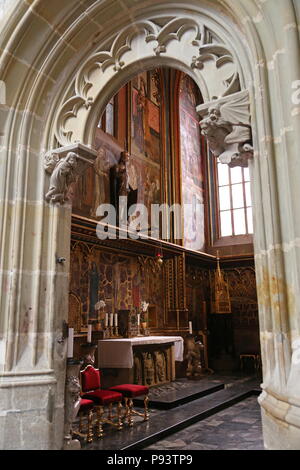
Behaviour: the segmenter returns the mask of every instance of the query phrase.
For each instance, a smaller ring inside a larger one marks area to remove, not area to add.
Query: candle
[[[139,327],[140,325],[140,314],[138,314],[137,317],[137,323]]]
[[[87,342],[90,343],[92,342],[92,326],[90,323],[88,326],[88,329]]]
[[[110,315],[110,327],[114,326],[113,325],[113,316],[114,316],[112,312]]]
[[[108,325],[108,313],[106,313],[105,316],[105,326],[107,329]]]
[[[189,321],[189,333],[192,334],[192,323],[193,322]]]
[[[118,314],[115,314],[114,317],[115,325],[117,328],[118,324]]]
[[[69,328],[68,333],[67,353],[67,357],[70,358],[74,357],[73,356],[74,337],[74,328]]]

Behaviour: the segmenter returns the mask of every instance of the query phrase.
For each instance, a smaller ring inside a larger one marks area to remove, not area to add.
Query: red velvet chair
[[[93,438],[93,415],[94,403],[92,400],[81,398],[80,403],[80,407],[78,412],[79,420],[79,430],[78,434],[81,436],[86,437],[86,439],[88,443],[92,442]],[[82,419],[83,417],[87,417],[87,428],[85,433],[83,428]]]
[[[94,401],[93,402],[97,413],[97,437],[103,437],[103,423],[107,423],[117,427],[118,430],[122,429],[122,418],[121,414],[122,406],[122,399],[123,397],[121,393],[111,390],[102,390],[101,388],[100,371],[89,364],[85,369],[80,372],[81,384],[82,398]],[[113,415],[113,404],[117,404],[117,415]],[[105,407],[108,407],[108,414],[107,418],[104,417],[105,411]],[[115,423],[114,418],[117,418]]]
[[[122,394],[124,398],[126,412],[125,413],[125,418],[129,426],[133,426],[133,421],[132,416],[137,415],[143,417],[145,421],[149,420],[148,404],[149,400],[148,393],[149,395],[149,387],[143,385],[125,384],[121,384],[123,385],[114,386],[109,389],[110,391],[118,392]],[[133,409],[133,398],[143,395],[145,395],[144,402],[144,413],[141,413]]]

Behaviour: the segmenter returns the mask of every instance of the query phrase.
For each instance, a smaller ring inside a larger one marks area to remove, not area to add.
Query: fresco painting
[[[150,223],[151,203],[161,203],[161,108],[157,100],[160,95],[159,84],[157,77],[158,71],[144,73],[135,77],[129,85],[131,100],[131,141],[129,146],[130,156],[128,169],[130,187],[138,193],[138,203],[146,204],[149,214],[149,229]],[[97,128],[95,136],[95,148],[98,152],[94,167],[90,169],[71,186],[70,193],[74,214],[93,219],[99,219],[95,213],[100,204],[106,204],[111,202],[111,182],[110,175],[111,169],[119,162],[121,153],[124,149],[125,143],[118,142],[117,139]]]
[[[181,165],[182,187],[183,202],[186,205],[184,209],[184,247],[197,250],[203,250],[205,245],[204,216],[204,178],[203,160],[201,154],[201,135],[196,107],[200,99],[198,90],[194,82],[189,76],[182,74],[180,85],[179,103],[180,117],[180,145]]]
[[[110,313],[114,312],[120,309],[126,309],[139,308],[142,300],[156,305],[158,321],[162,327],[164,311],[163,300],[163,272],[161,271],[149,274],[147,267],[142,269],[137,258],[123,255],[115,254],[104,251],[95,245],[91,247],[82,242],[73,242],[71,248],[71,261],[70,270],[71,274],[70,283],[70,292],[75,294],[81,301],[83,325],[89,317],[90,320],[96,319],[96,315],[94,307],[99,300],[104,300],[107,306],[106,310]]]

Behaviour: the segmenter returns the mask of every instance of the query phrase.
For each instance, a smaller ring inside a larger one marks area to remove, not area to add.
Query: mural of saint
[[[90,293],[89,297],[90,303],[90,318],[96,318],[95,310],[95,306],[98,301],[98,295],[99,279],[99,275],[96,263],[92,261],[92,265],[91,270],[89,274],[90,288]]]
[[[199,250],[204,249],[205,239],[204,226],[203,175],[203,171],[201,149],[201,137],[196,106],[201,100],[196,86],[192,79],[186,75],[182,75],[180,86],[180,99],[179,103],[180,113],[180,129],[182,180],[182,192],[184,196],[184,203],[187,205],[184,209],[184,245],[189,248]]]
[[[106,193],[106,188],[109,183],[107,175],[110,165],[105,148],[100,148],[94,165],[95,175],[94,174],[95,180],[94,189],[93,194],[94,192],[94,202],[93,207],[91,211],[91,216],[96,217],[96,212],[99,205],[107,202],[108,197]]]
[[[133,142],[136,146],[139,152],[142,154],[145,152],[145,141],[146,137],[145,132],[145,119],[146,97],[146,83],[142,77],[140,80],[140,86],[138,90],[133,89],[132,97],[133,101],[132,126],[132,132]]]

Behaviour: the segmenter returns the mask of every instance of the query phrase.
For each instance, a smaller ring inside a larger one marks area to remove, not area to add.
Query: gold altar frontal
[[[99,367],[102,372],[102,383],[104,388],[124,383],[131,383],[150,386],[158,385],[168,383],[176,379],[175,366],[175,361],[183,361],[183,342],[182,337],[152,337],[140,337],[124,339],[118,339],[100,340],[98,343],[98,361]]]

